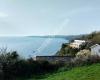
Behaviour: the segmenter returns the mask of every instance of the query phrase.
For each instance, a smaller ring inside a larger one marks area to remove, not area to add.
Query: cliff
[[[100,31],[98,32],[94,31],[96,32],[89,33],[91,34],[81,35],[81,36],[77,38],[77,37],[73,39],[70,41],[69,40],[69,43],[66,43],[62,44],[62,46],[60,50],[55,54],[59,56],[73,55],[75,56],[75,54],[79,51],[81,50],[79,49],[74,49],[69,47],[69,46],[70,42],[71,42],[76,39],[90,41],[81,49],[89,49],[90,46],[94,44],[100,44]]]

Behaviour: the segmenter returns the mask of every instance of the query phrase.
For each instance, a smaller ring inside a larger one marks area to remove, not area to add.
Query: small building
[[[47,61],[52,63],[55,62],[62,62],[66,63],[72,61],[72,59],[75,57],[73,56],[36,56],[36,61]]]
[[[91,55],[96,55],[100,56],[100,45],[98,44],[96,44],[90,47],[91,51]]]
[[[87,42],[84,40],[74,40],[74,42],[70,43],[70,45],[69,46],[73,48],[79,48]]]

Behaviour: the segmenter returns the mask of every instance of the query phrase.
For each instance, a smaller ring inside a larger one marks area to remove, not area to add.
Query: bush
[[[45,74],[54,72],[58,70],[60,71],[65,70],[69,70],[73,68],[73,67],[87,65],[95,63],[99,63],[100,61],[100,57],[95,55],[96,56],[89,56],[89,57],[84,59],[80,57],[78,57],[74,59],[73,60],[73,61],[69,63],[63,64],[60,62],[50,63],[46,61],[34,61],[33,58],[25,59],[20,58],[16,51],[10,52],[6,52],[6,48],[4,51],[3,49],[1,53],[0,51],[1,55],[0,53],[0,80],[16,80],[18,78],[28,78],[32,76],[39,76]]]
[[[58,70],[58,69],[61,65],[57,63],[56,64],[52,64],[46,61],[40,61],[42,62],[34,61],[33,58],[25,59],[20,58],[20,57],[17,53],[16,51],[11,52],[7,52],[5,48],[4,50],[1,50],[0,59],[0,80],[16,80],[18,78],[24,78],[22,77],[27,78],[33,76],[41,75],[42,73],[42,75],[48,73],[54,72]]]
[[[76,54],[76,58],[86,59],[87,58],[91,55],[91,52],[89,50],[83,49],[85,50],[81,50]]]
[[[79,66],[88,65],[96,63],[100,63],[100,56],[96,55],[91,55],[86,58],[82,57],[84,58],[78,57],[76,57],[73,61],[73,62],[75,66]]]

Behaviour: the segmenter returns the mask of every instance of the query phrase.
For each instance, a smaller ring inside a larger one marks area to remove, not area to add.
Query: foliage
[[[69,45],[66,45],[65,47],[63,43],[62,47],[59,52],[56,54],[60,56],[67,56],[67,55],[72,55],[72,56],[75,56],[78,51],[80,50],[76,48],[71,48],[71,47],[69,47]],[[63,46],[64,46],[64,47]]]
[[[0,59],[0,80],[16,80],[18,78],[29,78],[33,76],[34,76],[34,80],[35,79],[42,75],[53,73],[59,71],[63,71],[68,70],[66,71],[73,69],[73,68],[78,66],[89,65],[95,63],[100,63],[100,57],[98,56],[91,56],[89,57],[85,60],[84,60],[81,58],[77,58],[73,59],[73,61],[69,63],[63,64],[59,62],[55,63],[50,63],[46,61],[34,61],[33,58],[26,59],[22,59],[18,54],[16,51],[11,52],[7,52],[5,48],[4,50],[1,50]]]
[[[76,55],[77,52],[84,49],[90,49],[91,46],[95,44],[100,44],[100,32],[96,32],[96,31],[91,33],[91,34],[83,35],[77,38],[76,39],[79,39],[79,40],[86,40],[86,44],[85,45],[81,46],[81,48],[80,49],[75,49],[70,47],[70,48],[68,43],[64,43],[64,44],[63,43],[61,48],[60,51],[58,51],[56,55],[59,55],[59,56],[66,56],[66,55]],[[69,41],[70,43],[73,42],[74,40]],[[75,38],[74,38],[75,39]]]
[[[81,58],[88,58],[91,54],[92,53],[88,50],[84,49],[85,50],[80,50],[76,55],[76,57]]]
[[[71,69],[73,70],[67,71],[59,72],[51,75],[51,74],[47,76],[46,77],[46,78],[40,80],[99,80],[100,78],[100,63],[96,64],[94,64],[90,66],[78,67]],[[30,80],[35,80],[33,79],[32,79]]]
[[[99,45],[100,41],[100,32],[94,31],[95,32],[90,33],[92,34],[84,35],[78,39],[80,39],[89,40],[95,43],[98,43]]]
[[[60,66],[61,68],[61,65],[59,64],[52,64],[46,61],[39,61],[41,62],[37,61],[34,61],[33,58],[26,59],[22,59],[18,54],[16,51],[11,52],[7,52],[6,49],[2,49],[0,53],[0,80],[16,80],[17,78],[21,78],[25,77],[23,78],[28,78],[32,76],[42,75],[47,73],[51,73],[57,71]]]

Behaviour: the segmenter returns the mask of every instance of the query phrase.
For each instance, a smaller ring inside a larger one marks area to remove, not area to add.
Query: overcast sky
[[[96,30],[100,30],[100,0],[0,0],[0,36],[15,36],[40,35],[73,35],[80,34],[89,33]]]

